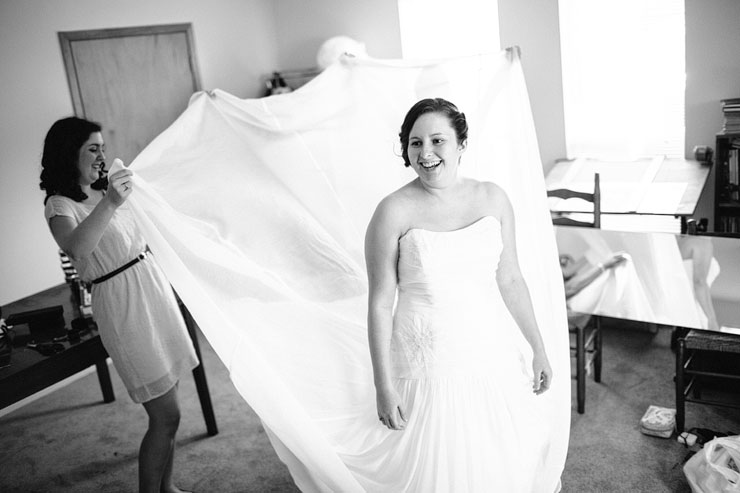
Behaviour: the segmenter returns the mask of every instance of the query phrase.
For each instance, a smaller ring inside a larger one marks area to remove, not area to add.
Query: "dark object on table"
[[[267,90],[266,95],[269,96],[288,93],[292,92],[292,88],[287,84],[280,72],[273,72],[272,77],[266,81],[266,86]]]
[[[71,337],[74,332],[78,336],[83,335],[93,329],[97,329],[97,325],[92,319],[84,317],[78,317],[80,318],[73,319],[71,323],[71,328],[68,333]]]
[[[9,315],[6,320],[7,326],[14,326],[24,324],[28,324],[31,339],[37,342],[50,340],[56,337],[61,337],[66,335],[65,324],[63,313],[63,308],[60,304],[55,306],[17,313]]]
[[[1,312],[0,315],[0,369],[4,368],[10,365],[11,356],[12,350],[12,343],[11,339],[10,334],[5,324],[5,322],[1,317]]]
[[[64,351],[66,347],[62,344],[57,342],[46,342],[40,343],[30,342],[26,345],[29,349],[33,349],[37,351],[44,356],[50,356],[54,354],[58,354]]]

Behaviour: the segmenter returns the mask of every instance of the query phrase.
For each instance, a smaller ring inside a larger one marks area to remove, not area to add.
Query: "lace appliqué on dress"
[[[399,332],[398,337],[399,342],[406,356],[409,366],[417,368],[431,368],[436,361],[435,346],[436,339],[434,329],[425,317],[415,314],[413,318],[412,330],[403,330]]]

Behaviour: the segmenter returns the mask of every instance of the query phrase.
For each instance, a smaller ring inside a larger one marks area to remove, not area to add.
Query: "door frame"
[[[188,52],[187,54],[193,86],[198,92],[202,89],[195,54],[194,43],[191,22],[181,24],[156,25],[132,27],[58,32],[58,37],[60,42],[65,69],[72,99],[75,116],[86,117],[85,110],[74,60],[72,44],[76,41],[98,39],[180,33],[185,34]]]

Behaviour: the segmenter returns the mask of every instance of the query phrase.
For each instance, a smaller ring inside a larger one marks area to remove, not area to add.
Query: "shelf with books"
[[[723,114],[723,122],[722,133],[740,133],[740,98],[721,99],[721,106]]]
[[[715,189],[715,232],[722,233],[740,233],[740,131],[736,132],[724,132],[716,135],[716,160]]]

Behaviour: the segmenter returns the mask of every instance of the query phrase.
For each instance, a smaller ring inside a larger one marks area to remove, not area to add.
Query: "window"
[[[403,57],[407,59],[435,59],[495,52],[500,48],[499,35],[498,2],[490,0],[398,0],[400,29]]]
[[[626,160],[663,155],[672,158],[684,158],[685,23],[684,18],[684,0],[559,0],[559,8],[567,158],[594,158],[606,160]]]

